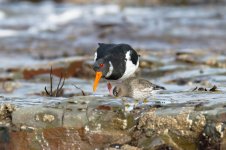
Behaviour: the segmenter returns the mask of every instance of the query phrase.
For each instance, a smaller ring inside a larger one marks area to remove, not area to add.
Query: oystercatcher
[[[122,82],[122,83],[118,85],[113,88],[113,95],[117,97],[129,97],[140,100],[143,99],[144,99],[152,95],[154,91],[159,90],[165,90],[165,88],[161,86],[156,85],[152,83],[147,80],[134,77],[132,77],[127,79],[123,81]]]
[[[100,78],[102,77],[108,80],[123,80],[129,77],[134,74],[134,73],[138,67],[139,63],[139,57],[137,53],[130,45],[126,44],[109,44],[99,43],[99,47],[98,47],[96,52],[95,55],[93,68],[96,73],[96,75],[93,86],[93,91],[96,91]],[[111,88],[110,82],[108,85],[109,92]]]

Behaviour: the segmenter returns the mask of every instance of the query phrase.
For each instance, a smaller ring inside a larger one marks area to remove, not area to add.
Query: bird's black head
[[[93,66],[93,70],[96,72],[102,72],[102,76],[105,77],[109,71],[110,64],[109,63],[106,59],[100,59],[96,60],[96,61]]]

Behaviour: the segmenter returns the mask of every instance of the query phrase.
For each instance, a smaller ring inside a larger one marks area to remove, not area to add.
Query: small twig
[[[61,75],[59,82],[57,86],[55,97],[57,97],[59,92],[59,88],[62,78],[63,74],[62,76],[62,72]]]
[[[86,96],[85,92],[80,88],[78,87],[74,84],[73,84],[75,87],[76,88],[80,90],[81,90],[83,96]]]
[[[61,86],[59,89],[60,90],[62,90],[63,87],[65,82],[65,75]]]
[[[46,94],[50,96],[49,92],[47,90],[46,85],[45,88],[44,87]]]
[[[55,90],[53,90],[53,78],[52,74],[53,70],[52,72],[52,67],[51,65],[50,76],[50,91],[48,91],[46,86],[44,87],[46,88],[44,88],[47,95],[51,97],[53,96],[58,97],[62,90],[65,82],[65,75],[63,81],[63,83],[62,81],[63,75],[63,73],[61,73],[61,76],[59,82],[57,86],[57,89]],[[62,84],[60,83],[62,82]]]
[[[53,96],[53,88],[52,90],[53,82],[52,71],[52,67],[51,65],[50,76],[50,96]]]

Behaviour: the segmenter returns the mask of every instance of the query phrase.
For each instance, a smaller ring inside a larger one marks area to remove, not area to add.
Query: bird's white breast
[[[136,65],[132,63],[132,61],[130,56],[130,52],[129,50],[126,54],[126,61],[125,59],[126,64],[126,68],[124,69],[126,69],[123,75],[120,79],[124,80],[124,79],[128,78],[135,72],[139,65],[139,57]]]

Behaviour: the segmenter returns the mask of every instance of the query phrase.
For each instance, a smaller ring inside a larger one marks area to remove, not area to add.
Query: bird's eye
[[[113,94],[114,96],[118,96],[118,91],[115,87],[113,90]]]
[[[103,67],[105,65],[102,63],[98,65],[100,66],[98,67]]]

